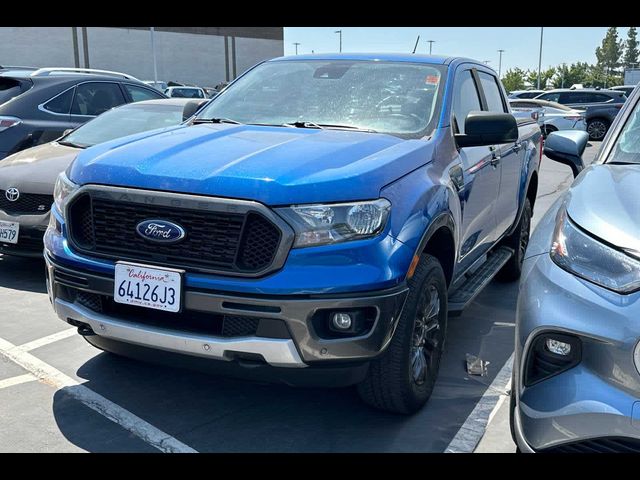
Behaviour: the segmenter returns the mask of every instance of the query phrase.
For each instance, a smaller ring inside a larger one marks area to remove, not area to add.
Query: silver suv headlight
[[[382,198],[377,200],[350,203],[330,204],[298,205],[275,210],[292,225],[296,233],[294,247],[303,247],[323,245],[373,237],[377,235],[384,230],[389,214],[391,205],[388,200]]]
[[[59,211],[63,213],[65,204],[67,199],[73,192],[79,188],[79,186],[68,179],[67,175],[63,171],[57,178],[54,189],[54,201],[56,206]]]
[[[640,289],[640,261],[624,252],[614,248],[587,234],[571,221],[564,207],[559,212],[556,222],[550,254],[553,261],[560,267],[578,276],[598,285],[622,294],[630,293]]]

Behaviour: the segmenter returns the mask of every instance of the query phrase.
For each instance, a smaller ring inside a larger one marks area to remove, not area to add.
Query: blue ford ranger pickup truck
[[[57,181],[54,206],[44,242],[49,294],[58,317],[76,327],[89,343],[107,352],[257,379],[298,385],[357,386],[363,400],[376,408],[403,413],[415,412],[427,401],[434,387],[445,342],[448,315],[458,314],[495,275],[514,281],[519,277],[536,196],[542,136],[535,121],[517,122],[510,112],[505,92],[493,69],[470,59],[414,55],[332,54],[276,58],[253,67],[180,126],[108,142],[82,151]]]

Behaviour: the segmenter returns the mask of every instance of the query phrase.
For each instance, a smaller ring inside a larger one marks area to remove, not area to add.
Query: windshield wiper
[[[210,123],[222,123],[231,124],[242,125],[242,123],[234,120],[232,119],[221,117],[223,118],[196,118],[193,122],[193,124]]]
[[[64,146],[67,146],[75,148],[85,149],[89,146],[88,145],[82,144],[78,144],[73,142],[62,140],[58,140],[57,143]]]
[[[297,128],[304,128],[327,129],[339,129],[350,130],[373,133],[378,133],[372,129],[368,129],[350,125],[315,123],[316,122],[300,121],[295,122],[287,123],[282,124],[283,126]]]

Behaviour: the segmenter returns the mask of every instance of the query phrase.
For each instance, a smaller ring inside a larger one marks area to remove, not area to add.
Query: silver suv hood
[[[603,164],[591,166],[582,173],[570,189],[567,207],[567,211],[571,219],[582,228],[591,234],[622,249],[640,252],[640,165],[611,165]]]

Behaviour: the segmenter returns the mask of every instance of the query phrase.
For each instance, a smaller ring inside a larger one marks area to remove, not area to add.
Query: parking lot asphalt
[[[517,283],[492,283],[461,316],[449,319],[447,347],[434,393],[424,410],[410,417],[377,412],[362,404],[353,388],[329,389],[292,388],[285,386],[253,383],[134,361],[96,350],[53,314],[46,292],[43,261],[0,256],[0,452],[152,452],[165,451],[236,452],[419,452],[474,451],[515,451],[505,419],[513,342]],[[543,158],[534,224],[573,180],[569,168]],[[465,356],[468,352],[490,362],[487,376],[477,377],[466,374]],[[585,163],[591,163],[600,145],[592,142],[585,153]]]

